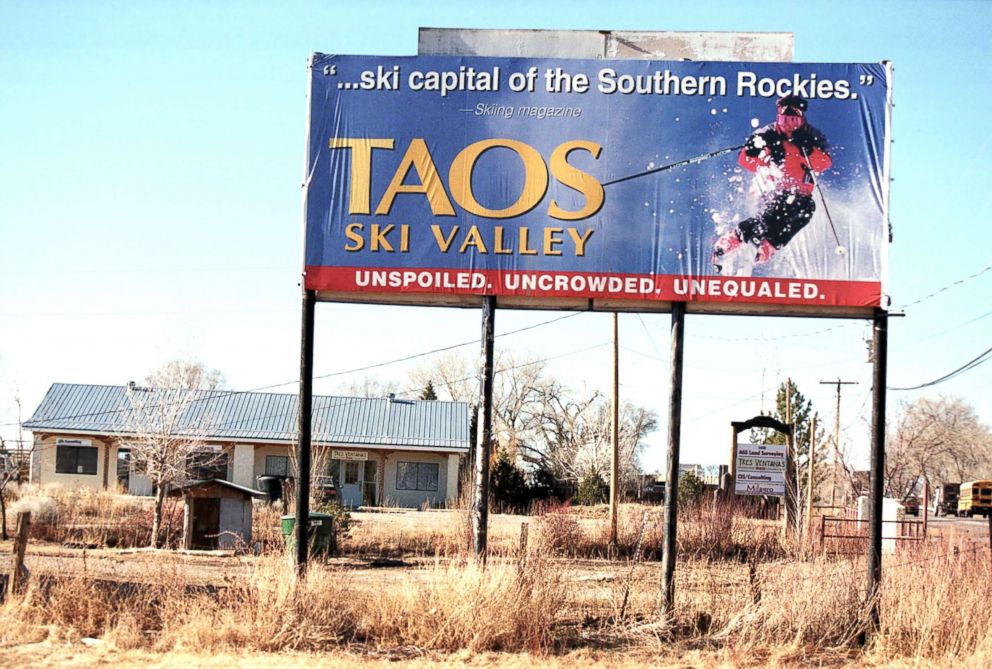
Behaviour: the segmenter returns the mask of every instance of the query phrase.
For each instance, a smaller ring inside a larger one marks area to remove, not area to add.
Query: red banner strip
[[[628,274],[538,271],[480,271],[445,269],[413,269],[311,266],[306,269],[305,287],[310,290],[340,292],[496,295],[544,297],[626,299],[648,301],[675,301],[875,307],[881,303],[881,283],[867,282],[774,278],[716,276],[697,278],[671,275],[653,276]]]

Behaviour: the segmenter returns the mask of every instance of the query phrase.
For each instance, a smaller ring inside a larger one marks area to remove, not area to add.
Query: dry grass
[[[24,485],[17,492],[18,499],[11,505],[8,515],[12,518],[21,510],[32,511],[31,540],[94,547],[124,547],[145,546],[150,543],[152,520],[152,499],[86,489],[66,489],[56,484],[41,485]],[[182,528],[181,508],[177,499],[171,499],[166,502],[163,518],[162,538],[166,545],[176,545]]]
[[[296,582],[293,569],[282,559],[263,559],[250,575],[219,589],[194,587],[177,571],[161,571],[153,584],[112,585],[94,581],[85,575],[34,580],[28,591],[0,606],[0,644],[7,645],[36,641],[47,632],[61,639],[101,637],[118,649],[145,648],[160,650],[276,651],[289,650],[327,650],[358,643],[373,648],[414,648],[439,651],[524,651],[544,654],[562,642],[557,625],[564,607],[566,590],[561,586],[561,567],[534,554],[524,560],[491,565],[436,563],[414,577],[384,589],[356,588],[343,571],[314,564],[305,579]]]
[[[142,585],[100,582],[89,572],[32,580],[30,590],[0,606],[0,654],[38,644],[70,644],[83,637],[99,637],[103,653],[138,657],[209,653],[232,658],[244,653],[319,652],[374,663],[379,658],[416,662],[493,663],[522,666],[662,665],[680,658],[690,666],[864,666],[923,667],[988,666],[992,651],[992,565],[987,547],[948,540],[886,557],[881,600],[881,627],[866,646],[862,643],[868,627],[864,560],[811,556],[780,540],[778,524],[742,518],[730,508],[704,507],[681,518],[675,616],[665,619],[658,614],[660,536],[660,510],[629,505],[623,508],[619,546],[610,550],[605,543],[605,514],[599,509],[551,509],[541,517],[491,516],[492,557],[485,567],[467,559],[462,512],[355,514],[356,525],[343,547],[352,554],[420,556],[417,567],[389,570],[362,568],[356,559],[313,565],[305,579],[298,582],[282,555],[239,559],[243,569],[209,587],[174,562],[151,567]],[[255,521],[274,526],[280,510],[267,508]],[[520,522],[529,523],[529,546],[520,550]]]
[[[485,568],[473,562],[435,560],[424,568],[358,578],[340,568],[317,564],[299,584],[283,559],[259,559],[251,572],[215,591],[193,586],[179,569],[162,570],[151,585],[113,587],[82,575],[34,582],[30,590],[0,607],[0,645],[12,647],[45,639],[67,641],[95,636],[115,650],[141,649],[158,652],[213,652],[354,651],[369,654],[522,652],[537,656],[556,655],[577,648],[667,653],[695,649],[736,664],[755,664],[774,656],[782,666],[800,666],[814,659],[829,666],[855,661],[872,665],[902,662],[964,663],[975,666],[992,651],[992,571],[987,553],[941,546],[893,559],[887,566],[882,600],[882,627],[866,649],[858,643],[866,622],[862,563],[826,560],[763,563],[754,574],[746,564],[688,560],[679,565],[677,609],[674,619],[662,620],[656,614],[659,571],[656,564],[588,562],[553,559],[534,549],[519,557],[494,558]],[[621,618],[620,601],[630,597]]]

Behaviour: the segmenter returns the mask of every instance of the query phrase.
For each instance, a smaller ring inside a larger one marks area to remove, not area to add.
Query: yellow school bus
[[[992,480],[966,482],[961,484],[958,502],[958,517],[971,517],[975,515],[983,515],[987,517],[992,513]]]

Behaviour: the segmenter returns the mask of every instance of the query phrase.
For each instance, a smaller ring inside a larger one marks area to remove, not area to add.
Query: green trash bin
[[[333,516],[325,513],[309,513],[309,519],[308,540],[311,547],[311,555],[333,555],[336,551],[336,539],[333,527]],[[296,518],[294,514],[281,516],[282,532],[288,548],[292,550],[295,545],[296,534],[295,532]]]

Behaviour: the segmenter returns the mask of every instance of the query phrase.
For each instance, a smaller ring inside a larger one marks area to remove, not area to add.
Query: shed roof
[[[66,431],[127,435],[134,434],[137,405],[169,407],[177,410],[171,433],[195,435],[207,440],[295,442],[297,438],[298,399],[295,394],[209,390],[178,390],[124,386],[54,383],[30,419],[23,424],[26,429],[49,432]],[[462,402],[328,396],[313,396],[312,436],[315,442],[346,445],[419,447],[463,452],[469,449],[469,405]]]
[[[212,478],[201,480],[191,480],[174,487],[169,490],[168,495],[173,496],[181,495],[187,491],[198,488],[202,488],[214,485],[231,489],[241,493],[247,497],[266,498],[266,493],[218,478]]]

